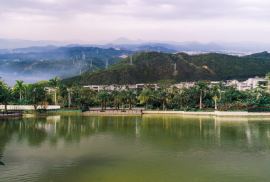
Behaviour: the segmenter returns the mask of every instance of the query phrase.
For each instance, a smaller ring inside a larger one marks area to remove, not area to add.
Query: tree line
[[[222,81],[209,87],[209,81],[197,81],[194,86],[188,88],[184,87],[180,88],[175,87],[172,80],[163,80],[158,82],[156,90],[153,85],[149,84],[145,85],[144,88],[130,89],[127,85],[125,89],[120,88],[116,88],[113,90],[107,90],[104,88],[97,92],[92,89],[82,86],[76,83],[69,87],[61,83],[59,79],[56,77],[48,81],[42,81],[32,84],[24,84],[23,81],[16,80],[16,83],[13,89],[5,84],[3,80],[0,83],[0,103],[4,105],[7,112],[7,105],[34,105],[36,109],[38,105],[59,105],[62,107],[76,107],[82,109],[87,109],[91,107],[101,107],[101,110],[107,109],[107,107],[124,110],[125,108],[132,109],[132,107],[145,107],[145,109],[155,109],[164,110],[168,109],[185,110],[210,109],[237,109],[253,107],[266,107],[270,106],[270,96],[268,88],[261,85],[254,89],[242,91],[237,90],[236,85],[225,87]],[[269,72],[266,76],[270,76]]]

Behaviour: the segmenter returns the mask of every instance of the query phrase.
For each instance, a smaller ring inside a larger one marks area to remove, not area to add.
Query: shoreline
[[[157,115],[161,115],[165,114],[172,115],[193,116],[197,117],[198,116],[214,117],[225,118],[230,118],[234,117],[241,118],[269,118],[270,120],[270,112],[266,113],[259,112],[255,113],[250,113],[246,111],[241,112],[237,111],[234,112],[230,111],[224,111],[204,112],[197,112],[177,111],[156,111],[126,110],[124,112],[121,110],[105,110],[102,112],[98,111],[100,110],[94,110],[96,111],[76,112],[58,112],[52,113],[32,114],[23,114],[19,115],[1,116],[0,114],[0,118],[22,117],[28,117],[57,115],[68,114],[66,115],[73,114],[79,114],[83,116],[118,116],[116,115],[122,116],[120,115],[125,116],[130,115],[137,116],[148,115],[148,116],[152,114]]]

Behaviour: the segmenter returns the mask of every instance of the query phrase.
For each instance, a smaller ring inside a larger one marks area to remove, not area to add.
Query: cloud
[[[111,40],[119,37],[126,36],[132,39],[156,39],[161,37],[164,40],[172,40],[176,38],[179,40],[198,40],[223,39],[227,40],[227,38],[243,40],[247,37],[251,40],[264,40],[270,30],[269,22],[270,12],[270,1],[264,0],[0,0],[0,25],[6,28],[0,29],[0,35],[6,38],[51,39],[63,40],[72,39],[86,39],[90,40],[107,39]],[[179,34],[183,35],[180,38]]]
[[[270,2],[265,0],[189,0],[7,0],[1,0],[0,8],[1,12],[23,14],[45,16],[53,17],[57,19],[69,19],[82,14],[90,14],[106,16],[126,16],[140,18],[163,20],[209,19],[226,18],[243,19],[266,20],[269,16]]]

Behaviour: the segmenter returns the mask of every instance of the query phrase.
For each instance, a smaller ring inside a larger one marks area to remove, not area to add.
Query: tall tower
[[[130,57],[130,65],[132,66],[133,65],[132,60],[132,54]]]
[[[90,67],[92,67],[92,58],[91,61]]]
[[[174,69],[173,76],[177,76],[178,74],[178,72],[176,66],[176,62],[174,65]]]
[[[106,59],[106,70],[108,67],[108,59]]]
[[[82,53],[82,60],[85,60],[85,55],[83,50]]]

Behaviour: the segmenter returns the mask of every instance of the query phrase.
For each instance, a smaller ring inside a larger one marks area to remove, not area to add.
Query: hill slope
[[[258,53],[257,53],[246,56],[246,57],[250,57],[251,59],[251,57],[255,58],[270,59],[270,53],[269,53],[266,51]]]
[[[89,72],[79,76],[69,79],[63,80],[63,83],[70,85],[74,82],[78,82],[83,85],[92,84],[122,84],[143,83],[152,83],[164,79],[173,79],[178,82],[183,81],[206,80],[216,80],[239,79],[241,80],[256,76],[263,76],[268,72],[270,72],[270,60],[253,58],[246,58],[213,53],[200,55],[190,56],[183,53],[175,54],[151,52],[141,52],[133,55],[133,66],[129,65],[130,57],[124,59],[105,70],[105,68],[96,72]],[[174,64],[176,63],[178,73],[174,75]]]

